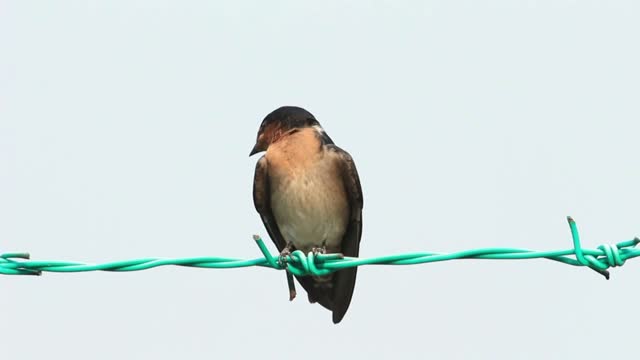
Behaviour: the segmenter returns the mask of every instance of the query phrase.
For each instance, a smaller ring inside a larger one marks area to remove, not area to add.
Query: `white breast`
[[[317,158],[299,167],[294,166],[287,169],[278,169],[278,164],[270,165],[269,169],[271,186],[271,205],[277,223],[285,240],[293,244],[298,249],[308,253],[313,247],[325,246],[328,252],[337,252],[341,251],[340,245],[347,226],[349,208],[342,180],[339,174],[335,159],[321,151]]]

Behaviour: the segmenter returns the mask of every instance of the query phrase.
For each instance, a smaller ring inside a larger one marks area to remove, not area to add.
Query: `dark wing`
[[[270,204],[270,190],[269,183],[267,161],[263,155],[257,162],[254,177],[253,193],[254,205],[257,211],[260,215],[264,225],[270,237],[277,247],[278,251],[282,251],[286,245],[283,237],[276,223]]]
[[[281,233],[274,217],[270,202],[270,188],[268,172],[268,164],[266,159],[263,155],[257,163],[254,178],[253,195],[255,208],[260,215],[264,225],[270,237],[280,253],[287,244]],[[317,302],[324,307],[333,311],[333,305],[331,295],[326,289],[314,286],[314,281],[312,277],[296,277],[298,281],[306,291],[311,302]]]
[[[359,253],[359,248],[362,230],[362,219],[363,197],[359,177],[353,160],[347,152],[334,145],[327,145],[328,149],[336,154],[340,163],[340,171],[347,195],[350,208],[350,216],[347,228],[342,243],[342,252],[345,256],[352,257],[358,257]],[[333,322],[336,323],[340,322],[344,316],[350,304],[356,280],[357,268],[353,267],[337,271],[334,275],[333,282]]]

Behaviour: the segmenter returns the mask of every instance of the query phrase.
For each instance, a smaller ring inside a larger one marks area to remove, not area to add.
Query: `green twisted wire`
[[[309,275],[321,276],[345,268],[366,265],[411,265],[461,259],[477,259],[508,260],[544,258],[575,266],[585,266],[609,278],[608,268],[623,265],[626,260],[640,256],[640,249],[636,248],[640,241],[637,237],[614,245],[601,245],[596,249],[583,249],[576,224],[572,218],[567,217],[573,240],[573,249],[548,251],[536,251],[512,248],[483,248],[445,254],[439,253],[413,253],[367,258],[356,258],[344,257],[340,254],[305,254],[298,250],[285,257],[273,256],[268,250],[262,239],[257,235],[253,237],[264,256],[261,258],[249,260],[215,257],[205,257],[170,259],[150,258],[127,260],[94,265],[64,261],[41,261],[29,260],[29,253],[8,253],[0,255],[0,274],[11,275],[39,275],[43,272],[136,271],[170,265],[203,268],[233,268],[255,266],[268,267],[280,270],[285,269],[294,275],[302,276]]]

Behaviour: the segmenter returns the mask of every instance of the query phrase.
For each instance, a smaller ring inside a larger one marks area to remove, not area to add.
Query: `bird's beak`
[[[249,155],[250,156],[251,156],[259,152],[263,151],[262,147],[261,147],[259,142],[257,142],[251,151]]]

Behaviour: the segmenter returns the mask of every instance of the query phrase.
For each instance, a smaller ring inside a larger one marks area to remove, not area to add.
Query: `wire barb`
[[[315,254],[311,252],[305,255],[302,251],[295,250],[281,263],[278,256],[272,256],[260,236],[254,234],[253,238],[262,254],[262,258],[248,260],[216,257],[205,257],[170,259],[152,258],[127,260],[93,265],[76,262],[56,261],[31,261],[28,253],[8,253],[0,255],[0,274],[9,275],[39,275],[43,272],[130,271],[139,271],[167,265],[203,268],[234,268],[254,266],[267,267],[279,270],[287,269],[288,275],[305,276],[309,275],[322,276],[346,268],[367,265],[410,265],[464,259],[511,260],[544,258],[570,265],[588,267],[609,279],[609,268],[623,265],[629,259],[640,256],[640,250],[636,247],[640,242],[639,237],[613,245],[601,245],[594,249],[583,249],[576,224],[572,217],[567,217],[573,242],[573,249],[548,251],[534,251],[525,249],[503,248],[491,248],[475,249],[446,254],[440,253],[410,253],[368,258],[359,258],[345,257],[341,254]],[[295,289],[290,288],[290,297],[295,296]]]

